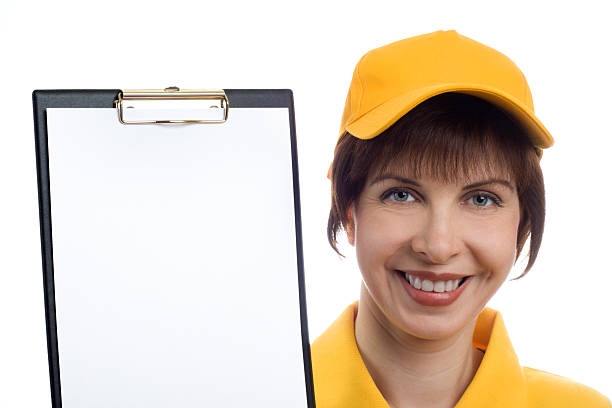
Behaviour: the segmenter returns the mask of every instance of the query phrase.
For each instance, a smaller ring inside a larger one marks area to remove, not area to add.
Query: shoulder
[[[319,335],[311,345],[311,351],[313,363],[319,366],[324,365],[340,357],[346,350],[351,348],[354,330],[352,327],[352,321],[349,320],[351,311],[347,308],[324,332]],[[333,363],[331,368],[337,365]]]
[[[389,407],[371,378],[363,362],[355,340],[354,331],[354,321],[357,308],[357,301],[347,307],[337,319],[311,344],[312,367],[316,406],[322,408],[329,407],[374,408]]]
[[[523,367],[523,371],[525,376],[527,387],[528,397],[530,401],[530,406],[545,407],[563,407],[600,408],[612,408],[612,404],[609,398],[590,387],[565,377],[529,367]]]
[[[311,345],[312,368],[315,393],[316,405],[323,407],[342,406],[346,398],[345,392],[349,392],[351,376],[355,363],[350,340],[352,334],[350,328],[350,313],[346,309]]]

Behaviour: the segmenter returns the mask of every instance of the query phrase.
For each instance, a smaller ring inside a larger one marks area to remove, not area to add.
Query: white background
[[[0,116],[0,407],[50,407],[31,96],[33,89],[116,88],[161,88],[174,85],[188,89],[209,88],[290,88],[294,91],[302,204],[302,218],[310,336],[313,341],[359,293],[360,274],[349,245],[340,246],[349,257],[342,261],[327,244],[326,229],[330,198],[326,173],[331,160],[346,95],[355,64],[365,52],[395,40],[449,28],[505,53],[522,69],[532,90],[536,114],[555,138],[556,144],[545,152],[542,161],[547,193],[547,218],[543,242],[536,265],[524,279],[506,283],[488,305],[501,311],[521,364],[566,376],[612,396],[608,370],[612,365],[610,322],[612,271],[609,258],[612,217],[609,211],[612,137],[609,124],[612,64],[608,50],[612,33],[605,2],[499,2],[379,1],[371,2],[265,2],[198,1],[4,2],[0,14],[0,34],[2,86]],[[519,276],[524,260],[509,276]]]

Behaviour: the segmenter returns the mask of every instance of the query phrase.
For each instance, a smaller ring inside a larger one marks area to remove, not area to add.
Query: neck
[[[362,282],[358,314],[355,321],[355,335],[358,347],[364,363],[377,387],[392,408],[417,407],[453,407],[459,400],[474,376],[483,357],[483,353],[472,345],[472,338],[476,320],[450,338],[438,339],[422,339],[401,331],[390,322],[386,318],[372,299]]]

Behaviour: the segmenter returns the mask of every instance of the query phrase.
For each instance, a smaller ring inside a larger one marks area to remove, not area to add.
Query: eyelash
[[[467,199],[470,199],[476,196],[482,196],[491,199],[496,207],[503,207],[501,200],[494,195],[487,193],[483,191],[476,191]],[[395,193],[406,193],[412,195],[416,200],[416,196],[410,189],[399,189],[395,188],[387,191],[381,196],[381,200],[385,200]],[[492,206],[480,206],[474,205],[479,210],[486,210]],[[397,203],[401,203],[403,201],[394,201]]]

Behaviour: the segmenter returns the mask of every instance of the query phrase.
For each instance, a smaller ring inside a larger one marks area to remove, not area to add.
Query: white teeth
[[[409,284],[417,289],[429,292],[433,291],[438,293],[443,292],[451,291],[457,289],[458,286],[461,279],[442,281],[438,281],[434,282],[429,280],[422,280],[418,277],[414,277],[406,273],[404,275]]]
[[[408,280],[410,284],[414,286],[414,279],[410,274],[409,276],[406,272],[404,275],[405,275],[406,280]]]
[[[422,281],[421,290],[429,292],[433,291],[434,287],[434,283],[432,281],[423,279],[425,280]]]

